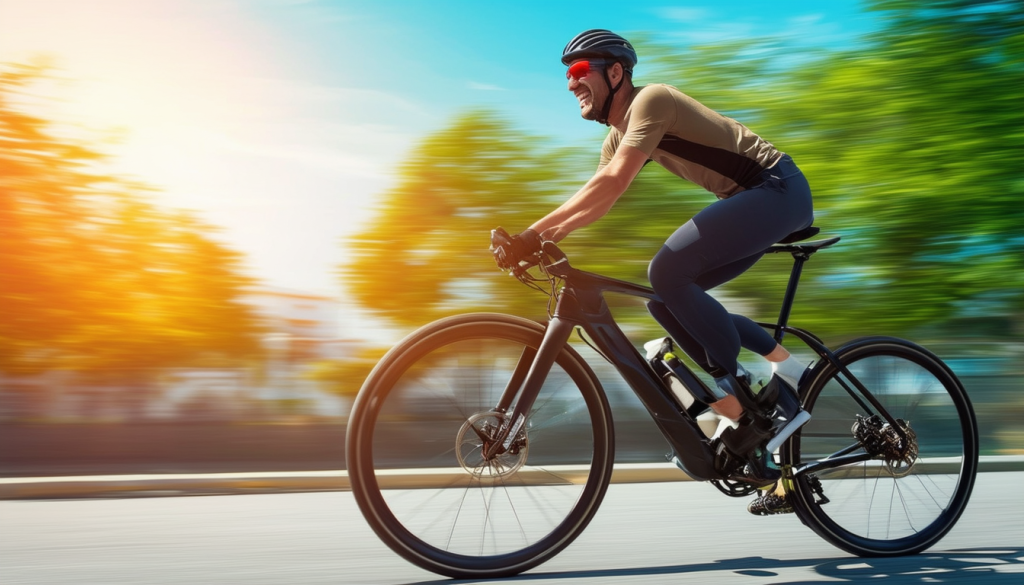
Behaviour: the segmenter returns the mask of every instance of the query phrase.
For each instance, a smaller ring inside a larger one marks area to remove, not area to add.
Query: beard
[[[599,114],[599,109],[592,103],[586,106],[581,107],[581,115],[584,119],[594,121],[598,120]]]
[[[600,104],[592,101],[586,106],[581,106],[581,116],[587,120],[599,122],[603,124],[608,123],[602,119],[602,115],[605,103],[611,97],[605,96]]]
[[[596,100],[592,89],[588,84],[585,95],[577,96],[579,103],[581,115],[585,120],[597,121],[604,105],[603,101],[599,104]],[[604,99],[608,99],[606,95]]]

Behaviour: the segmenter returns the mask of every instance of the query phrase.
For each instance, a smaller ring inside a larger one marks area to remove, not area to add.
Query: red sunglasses
[[[577,81],[587,76],[592,70],[596,70],[604,68],[606,66],[606,62],[601,60],[582,60],[574,63],[569,67],[566,73],[566,78],[575,80]]]

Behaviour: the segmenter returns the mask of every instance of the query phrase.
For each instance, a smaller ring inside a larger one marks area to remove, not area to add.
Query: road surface
[[[419,584],[489,582],[448,580],[410,565],[381,544],[363,520],[349,491],[316,493],[114,499],[0,501],[0,583],[7,585],[115,584],[287,585],[310,584]],[[894,559],[861,559],[849,556],[818,538],[793,516],[758,518],[745,513],[746,499],[726,499],[709,485],[692,482],[611,485],[603,507],[585,533],[555,559],[521,576],[500,581],[535,585],[702,583],[744,584],[884,582],[888,584],[948,583],[1018,585],[1024,582],[1024,505],[1020,496],[1024,472],[981,473],[969,508],[955,529],[933,549],[919,556]]]

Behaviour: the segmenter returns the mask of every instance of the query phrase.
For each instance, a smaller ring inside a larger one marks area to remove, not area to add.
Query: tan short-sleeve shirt
[[[603,144],[599,168],[605,167],[621,144],[633,146],[674,174],[700,185],[720,198],[725,198],[759,183],[762,171],[773,166],[784,154],[743,125],[706,107],[672,86],[660,83],[634,88],[624,119],[625,133],[612,126]]]

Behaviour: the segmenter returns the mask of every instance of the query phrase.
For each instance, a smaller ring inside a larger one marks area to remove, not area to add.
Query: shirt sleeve
[[[608,164],[609,164],[615,153],[617,148],[618,140],[617,131],[613,129],[606,135],[602,146],[599,164],[597,170],[599,171]]]
[[[649,157],[658,146],[666,132],[676,121],[676,112],[675,101],[670,93],[666,88],[659,86],[647,86],[638,93],[632,105],[630,118],[625,132],[619,144],[632,146],[640,150]]]

